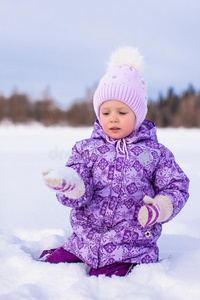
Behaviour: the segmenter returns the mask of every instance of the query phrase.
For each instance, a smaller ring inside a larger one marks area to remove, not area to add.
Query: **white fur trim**
[[[138,49],[139,48],[129,47],[122,47],[115,51],[111,54],[110,60],[107,65],[108,65],[108,70],[118,66],[128,66],[134,68],[137,72],[141,73],[144,67],[144,59],[142,55],[140,53]]]

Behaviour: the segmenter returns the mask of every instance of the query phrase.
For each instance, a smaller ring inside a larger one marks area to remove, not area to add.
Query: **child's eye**
[[[105,112],[101,114],[105,115],[109,115],[109,113],[107,112]]]
[[[124,112],[120,112],[121,115],[126,115],[128,113]]]

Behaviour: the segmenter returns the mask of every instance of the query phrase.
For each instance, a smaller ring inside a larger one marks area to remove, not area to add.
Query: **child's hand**
[[[172,214],[173,210],[173,206],[170,200],[170,199],[165,196],[161,195],[157,195],[154,199],[148,196],[145,196],[143,200],[146,204],[140,208],[138,215],[138,220],[142,227],[155,225],[153,224],[157,223],[160,223],[165,221],[169,219]]]
[[[43,177],[46,185],[50,188],[60,193],[63,193],[66,197],[74,199],[77,199],[81,197],[85,192],[85,188],[83,180],[82,180],[74,169],[68,167],[65,167],[51,171],[47,171],[43,172]]]

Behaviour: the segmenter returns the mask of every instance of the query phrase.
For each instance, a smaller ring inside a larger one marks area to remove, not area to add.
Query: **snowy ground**
[[[165,300],[200,300],[200,220],[199,216],[200,206],[199,196],[200,192],[200,129],[158,129],[159,140],[173,151],[177,161],[191,180],[190,189],[190,198],[184,209],[175,219],[164,226],[162,235],[159,241],[160,251],[160,262],[156,264],[142,265],[136,267],[127,277],[121,278],[117,277],[107,278],[103,275],[98,278],[87,276],[87,266],[83,264],[62,264],[54,265],[37,261],[39,255],[43,249],[56,247],[62,244],[71,230],[69,222],[69,209],[58,203],[53,192],[49,191],[43,184],[41,174],[44,169],[63,166],[75,141],[88,137],[91,132],[91,128],[47,128],[37,125],[26,127],[21,126],[1,125],[0,130],[0,233],[0,300],[36,299],[43,300],[73,299],[80,300],[110,299]]]

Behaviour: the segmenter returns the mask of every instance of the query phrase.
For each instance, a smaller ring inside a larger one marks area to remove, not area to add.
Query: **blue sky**
[[[170,86],[174,87],[177,93],[183,92],[191,82],[196,89],[200,90],[199,80],[200,76],[200,61],[199,57],[200,49],[200,2],[196,0],[187,1],[169,0],[136,0],[53,0],[0,0],[0,93],[9,96],[16,87],[19,92],[24,92],[35,99],[42,96],[43,91],[48,87],[51,95],[58,103],[65,107],[69,106],[73,100],[84,97],[87,88],[95,85],[106,71],[106,63],[112,51],[121,46],[138,46],[145,59],[146,65],[144,75],[148,83],[148,92],[149,98],[157,99],[160,92],[164,95]]]

